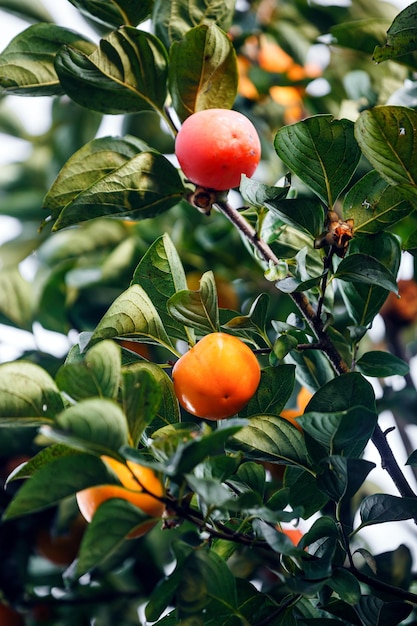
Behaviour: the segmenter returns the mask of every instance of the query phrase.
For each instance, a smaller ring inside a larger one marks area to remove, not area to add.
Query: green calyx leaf
[[[339,195],[348,184],[358,165],[360,156],[360,151],[354,137],[353,124],[347,119],[337,120],[333,119],[331,115],[318,115],[282,128],[277,133],[275,139],[275,148],[278,155],[282,160],[320,199],[331,210]]]

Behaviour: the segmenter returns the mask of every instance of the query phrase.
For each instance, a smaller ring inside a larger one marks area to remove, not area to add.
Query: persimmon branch
[[[294,292],[289,295],[297,307],[315,335],[317,340],[316,346],[327,356],[336,373],[341,374],[349,373],[350,369],[331,340],[325,329],[321,319],[303,292]],[[241,213],[224,201],[216,200],[212,206],[225,216],[254,247],[266,263],[275,266],[279,264],[279,260],[269,245],[259,237],[257,232]],[[382,467],[387,471],[402,497],[415,497],[416,495],[404,475],[378,423],[371,438],[380,455]]]

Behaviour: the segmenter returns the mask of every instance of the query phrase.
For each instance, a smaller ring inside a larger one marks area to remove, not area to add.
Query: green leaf
[[[0,94],[9,94],[39,96],[50,96],[62,93],[62,88],[55,70],[54,65],[56,54],[65,43],[72,46],[74,50],[82,51],[88,54],[94,49],[94,45],[88,41],[81,35],[73,31],[51,24],[40,23],[31,26],[17,35],[3,51],[0,55]]]
[[[299,198],[295,199],[289,199],[267,200],[264,205],[275,213],[274,214],[285,223],[296,228],[300,228],[305,232],[315,238],[319,236],[323,231],[324,224],[325,220],[324,215],[324,210],[321,204],[316,199],[304,198]]]
[[[40,0],[1,0],[0,5],[0,9],[16,15],[28,21],[41,22],[51,22],[53,21],[52,17]]]
[[[95,450],[97,454],[107,454],[111,451],[117,452],[119,448],[128,443],[128,428],[126,416],[117,404],[110,400],[104,399],[91,398],[79,402],[63,411],[57,418],[54,426],[44,428],[43,433],[51,438],[82,450]]]
[[[269,414],[274,415],[279,415],[290,397],[292,393],[295,381],[295,369],[294,365],[284,364],[277,367],[273,367],[263,368],[261,372],[261,379],[257,391],[243,410],[239,412],[239,417],[249,417],[253,415]]]
[[[113,484],[115,480],[112,474],[98,457],[88,454],[75,454],[58,458],[44,465],[28,480],[23,483],[6,510],[4,518],[9,519],[54,506],[61,500],[85,488],[98,484]]]
[[[242,175],[240,187],[240,192],[247,203],[259,208],[263,207],[267,201],[275,202],[285,199],[291,187],[289,181],[285,180],[284,186],[280,187],[274,186],[270,186],[247,177],[246,175]]]
[[[236,316],[229,320],[223,327],[233,329],[239,329],[256,332],[262,337],[266,337],[266,329],[269,300],[269,296],[265,293],[260,293],[251,306],[248,314],[244,316]]]
[[[344,498],[351,498],[361,486],[366,478],[370,471],[376,467],[374,463],[361,459],[355,459],[333,455],[321,461],[320,465],[322,472],[317,478],[317,484],[320,489],[330,497],[333,501],[337,502]]]
[[[286,555],[296,555],[301,552],[295,548],[293,543],[284,533],[279,531],[274,527],[261,520],[256,519],[253,523],[254,530],[258,536],[263,538],[274,551]]]
[[[143,523],[149,522],[150,518],[143,511],[126,500],[118,498],[113,498],[104,502],[99,506],[86,530],[82,541],[76,566],[76,576],[80,577],[89,571],[98,566],[116,550],[120,545],[124,543],[129,532]]]
[[[341,600],[351,605],[355,605],[359,600],[361,596],[361,590],[359,582],[354,575],[345,569],[339,568],[335,568],[332,573],[331,577],[327,583],[332,590],[337,593]]]
[[[181,566],[181,583],[177,591],[177,605],[180,616],[200,615],[205,606],[213,599],[220,603],[229,614],[235,608],[237,603],[235,579],[225,562],[215,552],[204,549],[194,550]]]
[[[207,24],[216,23],[223,31],[227,32],[232,24],[235,6],[235,0],[204,0],[204,2],[194,2],[190,3],[189,0],[172,0],[168,2],[165,0],[155,0],[152,16],[152,21],[155,27],[155,33],[164,43],[168,49],[174,41],[180,41],[184,38],[191,28],[203,24]]]
[[[177,170],[164,155],[153,152],[142,152],[108,174],[102,177],[79,194],[62,209],[52,229],[58,230],[90,219],[107,216],[127,217],[140,220],[158,215],[169,209],[181,200],[184,190],[183,185]]]
[[[165,330],[157,311],[149,297],[140,285],[134,284],[121,294],[110,306],[97,326],[91,338],[90,343],[94,343],[103,339],[110,338],[114,338],[120,336],[139,335],[145,339],[147,338],[163,345],[171,351],[173,348],[171,342]]]
[[[388,183],[375,171],[370,171],[363,177],[350,189],[345,198],[343,212],[345,219],[354,219],[354,233],[372,234],[384,231],[411,213],[415,207],[401,195],[397,189]]]
[[[4,317],[10,323],[18,328],[31,332],[33,321],[33,305],[34,295],[31,283],[24,279],[17,266],[11,266],[0,271],[0,291],[1,295],[0,306],[0,319]]]
[[[329,500],[328,496],[318,488],[316,477],[308,471],[296,467],[290,466],[286,468],[284,476],[284,487],[289,488],[289,503],[294,510],[301,506],[303,510],[302,518],[307,519],[323,508]],[[305,497],[308,493],[308,498]]]
[[[360,507],[361,527],[387,522],[400,521],[417,518],[417,502],[415,498],[407,497],[399,497],[381,493],[368,496],[363,500]]]
[[[304,432],[309,434],[313,439],[324,447],[330,455],[338,454],[354,457],[360,455],[371,437],[377,423],[377,413],[360,405],[341,411],[329,411],[318,413],[308,408],[297,420]],[[307,449],[309,444],[307,439]]]
[[[406,376],[409,372],[409,365],[404,361],[396,356],[384,351],[373,350],[363,354],[356,364],[357,368],[363,375],[368,376],[382,378],[395,375],[402,376]]]
[[[149,425],[157,415],[162,399],[163,392],[158,379],[153,376],[151,370],[139,363],[123,370],[123,384],[122,388],[123,406],[126,414],[129,427],[129,434],[134,446],[138,446],[141,436]]]
[[[358,19],[333,25],[330,29],[332,37],[332,44],[366,53],[368,56],[372,54],[376,46],[384,41],[386,32],[391,22],[388,18],[380,18],[373,14],[372,18]]]
[[[235,50],[232,43],[224,31],[214,24],[209,25],[205,24],[191,29],[187,32],[182,40],[173,43],[170,50],[169,79],[169,88],[174,108],[179,118],[183,120],[193,113],[210,108],[216,108],[230,109],[234,102],[237,90],[238,76]]]
[[[177,292],[168,299],[167,306],[168,312],[178,323],[190,327],[199,333],[204,335],[208,333],[219,331],[219,314],[217,298],[217,290],[213,272],[209,271],[204,273],[200,280],[200,290],[194,291],[185,289]]]
[[[306,185],[312,189],[329,209],[333,207],[339,195],[348,184],[354,173],[358,164],[360,156],[360,151],[356,143],[353,132],[353,124],[346,119],[338,120],[333,119],[331,115],[318,115],[282,128],[277,133],[275,139],[275,149],[280,158]]]
[[[84,360],[80,363],[69,363],[62,366],[57,373],[56,380],[58,387],[76,401],[97,396],[116,400],[121,378],[121,360],[120,349],[114,341],[105,340],[92,347],[86,354]]]
[[[414,1],[412,4],[399,13],[387,31],[387,39],[384,46],[376,46],[372,59],[378,63],[390,59],[395,59],[409,53],[413,52],[417,50],[417,29],[416,25],[417,13],[417,7]]]
[[[360,253],[352,253],[345,257],[341,262],[338,267],[334,277],[344,281],[357,283],[357,282],[370,285],[376,285],[393,292],[397,293],[398,289],[395,276],[391,272],[383,263],[371,256]]]
[[[373,595],[362,595],[355,609],[361,620],[362,626],[396,626],[402,624],[412,611],[412,607],[403,602],[398,601],[390,602],[385,602]]]
[[[270,415],[259,415],[250,417],[248,425],[243,427],[240,431],[231,438],[228,447],[233,450],[244,452],[246,459],[262,461],[277,462],[293,465],[309,466],[308,458],[303,436],[297,428],[282,418]]]
[[[377,285],[340,281],[338,285],[347,309],[348,313],[357,325],[365,327],[372,322],[375,316],[380,309],[388,294],[387,290]],[[398,238],[390,233],[382,232],[373,236],[359,237],[355,237],[350,244],[350,252],[364,252],[383,263],[387,269],[391,270],[392,275],[396,275],[398,271],[401,258],[401,248]]]
[[[334,371],[328,360],[321,351],[311,350],[305,350],[298,352],[294,350],[285,357],[286,362],[292,364],[296,365],[297,380],[303,385],[312,390],[319,389],[334,378]]]
[[[384,180],[393,185],[411,185],[415,187],[417,183],[417,147],[414,141],[414,129],[417,123],[417,112],[405,107],[388,105],[390,106],[379,106],[362,112],[355,123],[355,136],[363,153]]]
[[[146,292],[157,309],[169,336],[188,341],[194,339],[192,333],[179,323],[168,314],[167,305],[169,298],[179,291],[187,289],[187,283],[183,266],[178,253],[169,235],[165,233],[152,244],[142,258],[135,270],[132,280],[132,284],[139,284]]]
[[[133,439],[138,436],[143,424],[143,420],[146,420],[146,426],[152,423],[152,432],[171,424],[178,424],[180,417],[178,401],[174,392],[172,380],[163,369],[154,363],[146,362],[137,362],[123,367],[122,374],[122,395],[123,407],[128,419],[130,432]],[[144,372],[147,372],[158,385],[160,393],[156,394],[152,391],[151,401],[149,407],[147,398],[143,396],[140,388],[136,399],[136,387],[133,394],[132,385],[135,387],[137,378],[141,378]],[[143,402],[142,408],[145,414],[138,420],[137,411],[142,400]],[[151,422],[151,414],[156,410],[156,414]]]
[[[139,3],[134,0],[74,0],[69,0],[73,5],[79,9],[82,14],[103,25],[112,28],[116,28],[125,25],[135,26],[149,17],[152,6],[152,0],[143,0]]]
[[[71,204],[79,195],[88,190],[97,182],[106,178],[139,154],[149,148],[144,143],[133,137],[116,138],[110,137],[100,137],[87,143],[70,157],[61,170],[44,198],[43,207],[51,212],[55,219],[64,207]],[[51,245],[47,239],[46,246]],[[87,241],[91,241],[90,236]]]
[[[25,418],[32,417],[39,418],[40,422],[50,420],[46,418],[52,418],[63,409],[63,402],[58,389],[54,381],[48,373],[38,365],[23,361],[5,363],[0,365],[0,426],[4,418]]]
[[[153,34],[128,26],[120,28],[101,40],[98,48],[89,56],[77,50],[72,46],[63,46],[56,57],[55,67],[63,89],[76,103],[102,113],[115,114],[155,109],[161,112],[167,96],[167,54],[163,45]]]

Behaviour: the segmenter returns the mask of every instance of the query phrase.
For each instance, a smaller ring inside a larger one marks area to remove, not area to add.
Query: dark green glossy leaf
[[[217,298],[217,292],[214,275],[211,271],[204,273],[200,281],[200,288],[198,291],[186,290],[179,291],[170,297],[167,303],[167,308],[171,316],[179,323],[185,326],[189,326],[194,329],[199,333],[204,335],[208,333],[219,331],[219,314]]]
[[[164,328],[158,313],[149,297],[143,289],[138,285],[134,284],[121,294],[111,305],[97,326],[91,338],[91,344],[104,339],[132,335],[139,335],[162,344],[166,347],[171,350],[172,346],[169,338]]]
[[[66,93],[78,104],[103,113],[114,114],[156,109],[161,112],[167,96],[167,56],[165,48],[159,40],[151,34],[126,25],[112,32],[105,38],[101,40],[98,48],[89,56],[69,46],[62,47],[56,57],[55,68],[62,86]]]
[[[174,108],[181,121],[193,113],[210,108],[216,108],[231,109],[236,96],[238,77],[237,71],[236,56],[232,43],[224,31],[214,24],[208,25],[204,24],[189,30],[181,41],[177,41],[172,44],[170,51],[169,80],[169,86]]]
[[[381,378],[395,375],[402,376],[406,376],[409,372],[409,365],[401,359],[387,352],[375,350],[364,353],[356,364],[358,370],[366,376],[369,376]]]
[[[373,595],[362,595],[355,609],[361,620],[362,626],[396,626],[403,623],[403,620],[407,618],[412,611],[412,607],[403,602],[398,601],[390,602],[385,602]]]
[[[247,177],[246,175],[242,175],[240,187],[240,192],[246,202],[259,208],[263,207],[267,201],[275,202],[285,199],[290,189],[290,184],[287,180],[285,185],[281,187],[274,186],[270,186]]]
[[[54,230],[58,230],[93,218],[115,216],[140,220],[158,215],[168,210],[181,200],[184,190],[182,182],[176,169],[165,156],[152,152],[141,152],[125,163],[93,183],[63,207],[54,225]]]
[[[119,448],[128,443],[128,423],[125,415],[119,406],[109,399],[90,398],[79,402],[63,411],[56,419],[56,425],[47,430],[43,430],[45,434],[49,434],[53,437],[56,430],[58,441],[68,439],[70,446],[72,441],[82,449],[89,448],[94,449],[101,454],[105,454],[110,450],[117,452]]]
[[[123,385],[122,389],[123,399],[123,404],[126,415],[129,428],[129,435],[134,446],[138,446],[141,436],[156,416],[161,404],[163,391],[159,380],[153,376],[150,368],[136,364],[138,365],[123,369]]]
[[[337,568],[332,573],[332,575],[328,582],[329,585],[332,590],[337,593],[341,600],[351,605],[355,605],[359,601],[361,594],[360,584],[354,575],[345,569]]]
[[[323,231],[325,221],[323,208],[320,202],[314,199],[304,198],[297,198],[295,199],[280,199],[266,200],[265,205],[277,215],[283,222],[296,228],[300,228],[305,232],[314,238],[319,236]]]
[[[168,234],[164,234],[151,245],[137,266],[133,275],[132,284],[138,283],[148,294],[157,310],[170,337],[175,337],[186,341],[195,340],[191,329],[184,328],[183,324],[179,323],[168,314],[167,305],[169,298],[179,291],[187,289],[187,283],[183,266],[177,250]]]
[[[399,497],[381,493],[368,496],[363,500],[360,507],[361,527],[380,523],[405,520],[417,518],[417,503],[415,498],[407,497]]]
[[[408,201],[392,186],[375,171],[371,171],[362,178],[350,189],[345,198],[343,212],[345,219],[354,219],[354,233],[374,234],[385,230],[405,217],[413,211],[414,207],[412,202]]]
[[[341,454],[345,456],[356,456],[360,455],[371,437],[377,422],[377,414],[363,406],[354,406],[343,411],[337,411],[317,413],[308,408],[304,414],[297,419],[302,429],[316,441],[326,448],[329,454]]]
[[[53,24],[40,23],[31,26],[17,35],[2,52],[0,56],[0,93],[7,94],[38,96],[49,96],[62,93],[62,88],[55,70],[54,65],[56,54],[64,44],[68,44],[80,53],[90,54],[95,47],[80,34]]]
[[[330,381],[316,392],[310,401],[307,406],[308,410],[319,411],[321,412],[342,411],[351,407],[360,399],[361,405],[373,410],[375,409],[375,394],[372,386],[361,374],[354,372],[339,376]]]
[[[282,418],[270,415],[258,415],[249,418],[249,425],[245,426],[236,434],[232,438],[229,443],[229,447],[233,450],[243,452],[248,459],[254,460],[276,462],[293,465],[308,466],[308,458],[303,436],[297,428]]]
[[[76,454],[58,458],[44,465],[28,480],[22,484],[6,511],[4,518],[8,519],[34,512],[56,505],[59,501],[85,488],[98,484],[114,483],[115,481],[110,471],[107,470],[105,465],[98,457],[88,454]]]
[[[47,422],[63,409],[63,401],[55,382],[47,372],[38,365],[23,361],[5,363],[0,365],[0,426],[3,418],[36,418],[34,424],[39,420],[39,425],[43,421]]]
[[[387,290],[377,285],[340,281],[338,285],[347,309],[348,313],[357,325],[367,326],[374,318],[380,309],[388,294]],[[381,232],[376,235],[372,236],[354,238],[350,245],[350,252],[356,252],[365,253],[377,259],[389,269],[392,275],[396,275],[398,270],[401,257],[401,248],[398,238],[391,234],[386,232]]]
[[[143,523],[149,522],[150,518],[140,509],[124,499],[113,498],[102,503],[97,510],[83,537],[76,566],[76,575],[79,577],[98,566],[116,550],[126,539],[127,534]]]
[[[417,182],[417,147],[414,141],[414,131],[417,121],[417,112],[405,107],[388,105],[376,107],[362,112],[355,124],[355,135],[363,153],[385,181],[393,185],[410,185],[414,187]]]
[[[87,352],[83,361],[76,364],[71,363],[63,365],[57,373],[56,380],[59,388],[75,400],[79,400],[96,396],[113,399],[117,398],[121,377],[121,362],[120,349],[115,342],[107,340],[101,342],[94,346]]]
[[[352,253],[345,257],[340,263],[334,276],[343,281],[373,285],[376,285],[390,291],[397,293],[398,289],[395,276],[385,267],[383,263],[371,256],[360,253]]]
[[[317,486],[334,501],[338,501],[345,497],[350,499],[361,486],[364,481],[371,470],[375,467],[374,463],[361,459],[354,459],[341,456],[331,456],[322,461],[320,465],[322,472],[317,478]]]
[[[409,53],[417,50],[417,26],[416,28],[417,9],[416,4],[412,3],[397,15],[387,32],[387,38],[384,46],[377,46],[374,51],[373,58],[377,63],[390,59],[395,59]]]
[[[266,333],[266,328],[269,300],[269,296],[265,293],[260,293],[251,306],[248,315],[232,317],[224,326],[226,328],[235,329],[239,329],[257,332],[261,337],[265,337]]]
[[[298,351],[292,350],[285,358],[286,362],[296,365],[297,379],[300,383],[310,389],[318,389],[334,378],[334,371],[328,360],[321,351],[311,350]]]
[[[140,153],[148,148],[144,143],[133,137],[116,138],[110,137],[100,137],[87,143],[70,157],[61,170],[44,198],[43,207],[51,212],[53,217],[58,217],[59,213],[65,206],[69,205],[81,194],[91,188],[94,184],[112,174]],[[74,243],[72,242],[72,254],[74,254]],[[45,245],[51,247],[51,243],[47,241]],[[87,241],[91,241],[91,234]],[[56,251],[56,246],[52,247]]]
[[[239,412],[239,417],[249,417],[253,415],[269,414],[274,415],[279,415],[290,397],[294,388],[295,378],[295,366],[284,364],[277,367],[273,367],[263,368],[261,372],[261,379],[257,391],[243,410]]]
[[[303,509],[302,517],[307,519],[323,508],[329,500],[328,496],[321,491],[317,486],[316,477],[308,471],[295,467],[290,466],[286,468],[284,476],[284,486],[289,489],[289,503],[294,510],[300,507]],[[305,497],[308,492],[308,498]]]
[[[164,0],[155,0],[152,16],[152,20],[155,27],[155,33],[164,43],[168,49],[174,41],[181,41],[186,34],[193,27],[203,24],[214,23],[227,33],[232,23],[235,5],[235,0],[204,0],[204,2],[196,2],[190,3],[189,0],[171,0],[169,3]]]
[[[279,130],[275,138],[275,148],[278,155],[291,170],[309,187],[313,190],[327,207],[331,209],[342,191],[346,187],[354,173],[359,162],[360,152],[354,137],[352,123],[346,119],[338,120],[333,119],[331,115],[318,115],[285,127]]]
[[[78,8],[82,14],[110,28],[116,28],[125,25],[135,26],[146,19],[150,14],[152,6],[152,0],[141,0],[141,3],[134,0],[101,0],[70,0],[71,4]]]
[[[293,555],[299,552],[295,547],[293,542],[282,532],[278,531],[274,526],[273,528],[270,524],[266,524],[263,520],[254,520],[253,525],[254,529],[258,536],[263,538],[274,551],[286,555]]]
[[[122,371],[122,390],[123,406],[129,422],[133,440],[138,436],[143,427],[152,424],[151,432],[171,424],[179,423],[180,415],[178,401],[174,392],[172,380],[162,368],[152,362],[137,362],[124,367]],[[160,392],[156,394],[154,388],[149,406],[147,397],[143,397],[140,388],[138,397],[136,399],[136,378],[141,378],[143,372],[147,372],[157,384]],[[143,402],[142,407],[144,414],[137,416],[138,403]],[[157,412],[152,419],[151,418],[153,412]]]

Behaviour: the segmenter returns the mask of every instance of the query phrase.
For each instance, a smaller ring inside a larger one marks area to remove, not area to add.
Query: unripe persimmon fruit
[[[260,381],[260,367],[256,357],[248,346],[238,338],[224,333],[216,332],[205,336],[176,362],[173,368],[172,375],[175,393],[181,405],[194,416],[210,420],[220,420],[231,416],[240,411],[255,393]]]
[[[101,456],[102,460],[114,471],[122,485],[111,484],[89,487],[77,493],[76,498],[80,511],[87,521],[91,521],[98,507],[105,501],[112,498],[119,498],[127,500],[152,518],[160,518],[166,506],[158,499],[164,495],[164,489],[163,485],[152,469],[127,460],[127,466],[120,462],[108,456]],[[144,535],[155,525],[156,520],[152,519],[142,524],[136,529],[128,534],[127,538],[135,538]],[[144,492],[143,487],[148,493]]]
[[[240,113],[232,110],[215,108],[198,111],[187,118],[183,123],[177,135],[175,143],[175,152],[184,174],[195,185],[219,191],[239,186],[242,174],[251,177],[255,171],[261,157],[261,146],[258,134],[253,124],[247,117]]]

